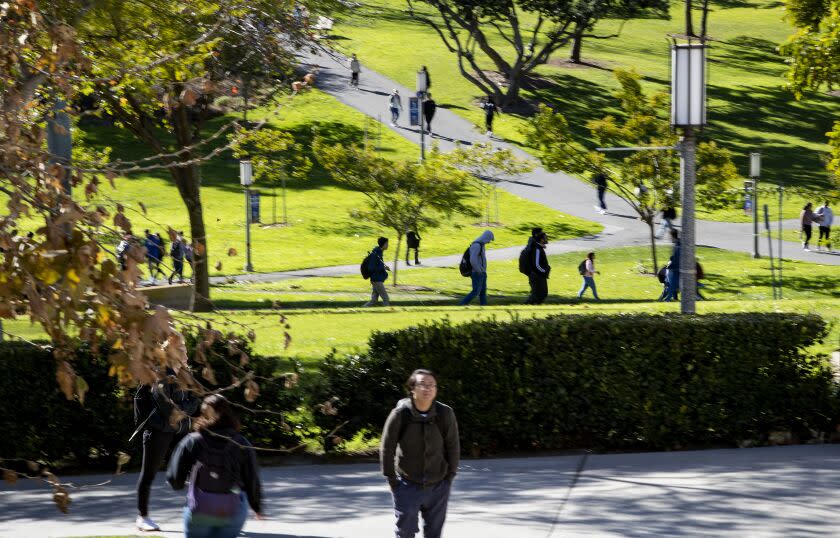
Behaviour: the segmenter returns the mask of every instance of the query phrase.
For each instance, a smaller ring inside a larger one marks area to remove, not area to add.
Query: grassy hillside
[[[840,115],[840,98],[820,94],[810,95],[806,101],[796,102],[784,86],[785,62],[774,50],[791,32],[780,2],[739,0],[713,2],[708,27],[714,41],[710,50],[709,126],[701,136],[718,141],[735,153],[738,168],[746,174],[749,151],[760,150],[764,156],[763,181],[821,188],[829,181],[821,157],[827,148],[825,134]],[[617,68],[631,68],[643,75],[648,91],[669,90],[670,60],[666,35],[682,29],[681,3],[675,3],[669,20],[632,20],[621,26],[621,21],[607,20],[599,24],[595,32],[604,35],[622,31],[617,39],[584,41],[583,54],[585,65],[571,65],[565,62],[569,49],[562,49],[548,64],[538,69],[539,76],[522,96],[532,104],[543,101],[563,112],[579,135],[586,137],[585,122],[618,110],[612,93],[617,86],[610,70]],[[459,74],[454,56],[431,29],[414,21],[407,13],[405,0],[370,0],[351,17],[336,26],[334,44],[344,51],[357,53],[363,63],[413,88],[415,72],[421,64],[429,66],[436,101],[477,124],[482,124],[482,113],[477,107],[478,90]],[[505,114],[497,122],[496,133],[521,144],[521,128],[527,119],[521,115]],[[699,215],[704,218],[739,221],[749,220],[741,211],[734,209]],[[803,204],[800,198],[790,198],[785,206],[785,217],[794,218]]]

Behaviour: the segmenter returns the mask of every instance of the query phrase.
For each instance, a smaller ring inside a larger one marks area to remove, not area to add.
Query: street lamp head
[[[240,182],[242,186],[249,186],[253,183],[252,172],[252,164],[250,160],[244,160],[240,162]]]
[[[751,152],[750,155],[750,169],[749,176],[755,178],[760,177],[761,163],[761,153],[757,152]]]
[[[706,90],[705,86],[706,70],[705,52],[707,47],[703,42],[692,42],[686,43],[673,43],[671,47],[671,125],[675,127],[701,127],[706,125]]]

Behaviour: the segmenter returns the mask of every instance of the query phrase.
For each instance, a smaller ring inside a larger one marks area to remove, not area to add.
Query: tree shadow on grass
[[[509,231],[526,236],[530,236],[532,228],[541,227],[548,236],[550,240],[561,237],[579,237],[595,232],[583,226],[572,225],[564,222],[555,221],[550,223],[528,222],[523,222],[516,225],[507,227]]]
[[[764,274],[751,274],[742,276],[736,279],[717,274],[706,274],[705,280],[713,292],[736,296],[743,293],[745,287],[766,288],[771,294],[773,279],[768,265]],[[838,287],[836,278],[803,276],[795,274],[795,268],[783,273],[783,289],[803,293],[812,293],[824,296],[828,298],[840,298],[840,287]]]

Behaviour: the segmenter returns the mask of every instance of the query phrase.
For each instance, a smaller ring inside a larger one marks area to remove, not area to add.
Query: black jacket
[[[197,416],[201,402],[193,393],[183,390],[175,383],[158,382],[150,385],[140,385],[134,398],[143,402],[135,404],[135,421],[138,425],[148,418],[144,429],[168,432],[186,433],[190,429],[191,423],[190,417]],[[188,416],[184,418],[174,425],[170,424],[170,418],[175,407],[176,406]]]
[[[205,432],[195,432],[183,438],[174,451],[167,469],[167,481],[176,491],[183,488],[196,462],[201,460],[203,448],[200,442],[201,438],[214,449],[221,451],[230,440],[242,446],[236,453],[237,457],[234,468],[237,474],[236,479],[237,486],[246,494],[249,504],[255,512],[261,513],[262,492],[255,452],[247,439],[233,430],[213,430],[209,433]]]
[[[551,268],[543,245],[536,241],[534,241],[532,246],[533,250],[532,267],[532,272],[539,276],[548,278],[551,270]]]
[[[421,238],[418,233],[413,231],[409,231],[406,236],[407,244],[408,248],[419,248]]]
[[[432,119],[435,113],[437,105],[434,100],[428,99],[423,102],[423,113],[425,117],[428,121]]]

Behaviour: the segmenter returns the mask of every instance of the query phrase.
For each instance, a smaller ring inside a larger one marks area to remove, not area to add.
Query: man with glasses
[[[406,383],[410,396],[399,401],[386,420],[381,441],[380,454],[382,472],[387,479],[393,495],[396,520],[395,537],[400,538],[413,538],[418,531],[419,514],[423,516],[423,537],[428,538],[440,538],[444,524],[452,481],[457,473],[460,456],[460,447],[457,422],[452,408],[436,400],[437,390],[437,379],[431,371],[423,369],[413,371]]]

